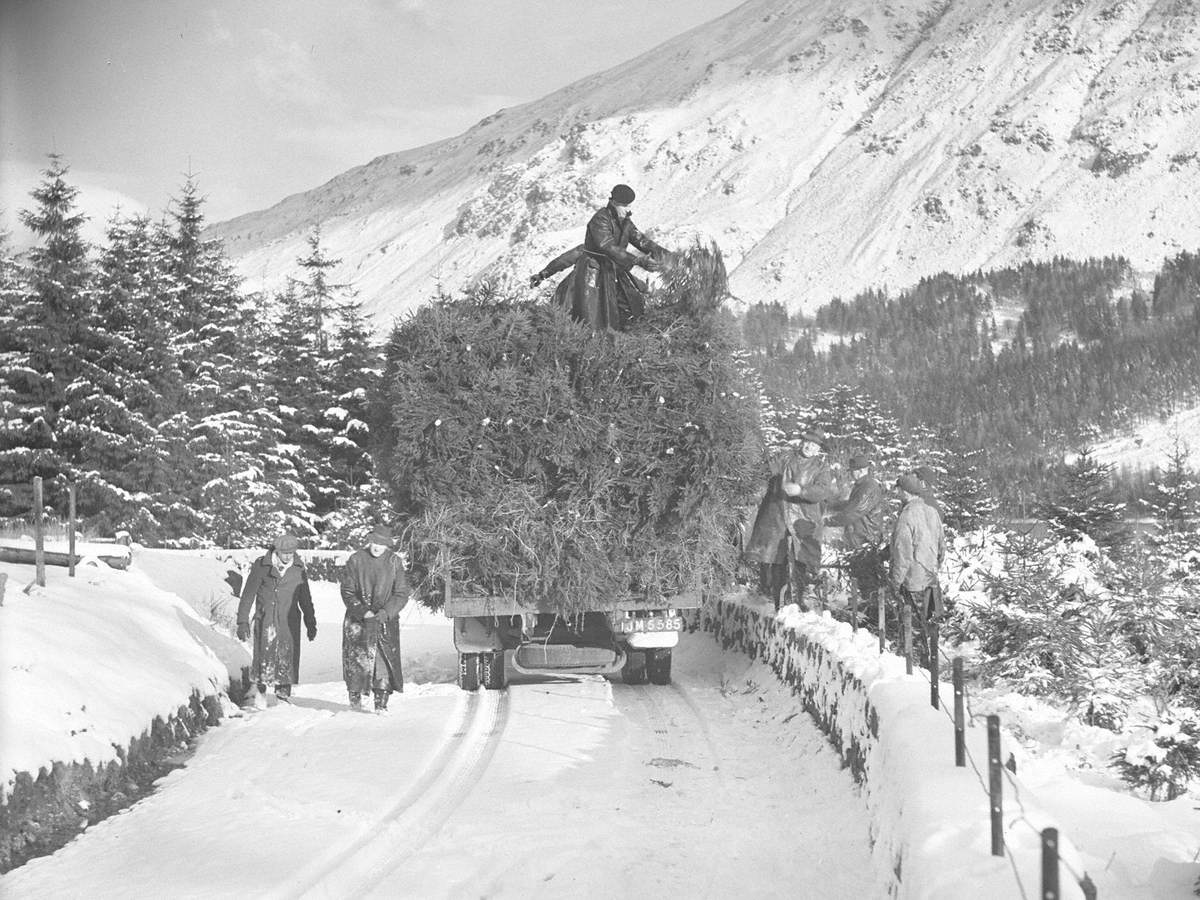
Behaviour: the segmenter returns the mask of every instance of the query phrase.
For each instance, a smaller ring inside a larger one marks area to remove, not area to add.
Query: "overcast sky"
[[[211,222],[265,207],[378,156],[457,134],[499,108],[533,100],[593,72],[604,70],[740,5],[739,0],[225,0],[0,0],[0,205],[4,225],[22,242],[15,210],[29,205],[28,195],[52,150],[63,155],[82,194],[81,205],[93,218],[90,236],[97,236],[115,206],[159,216],[189,170],[197,176]]]

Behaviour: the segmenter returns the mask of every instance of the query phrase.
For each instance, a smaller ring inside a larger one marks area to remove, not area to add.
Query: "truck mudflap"
[[[612,649],[600,647],[580,647],[568,644],[546,644],[539,642],[528,642],[517,647],[510,661],[513,669],[522,674],[612,674],[620,671],[625,664],[626,654],[620,648]]]

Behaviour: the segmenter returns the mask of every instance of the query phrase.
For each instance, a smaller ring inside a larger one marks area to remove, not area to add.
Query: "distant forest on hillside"
[[[1200,254],[1184,252],[1165,260],[1149,291],[1140,288],[1128,261],[1120,257],[1080,260],[1060,258],[987,272],[935,275],[896,295],[874,290],[824,305],[809,319],[791,319],[780,305],[759,305],[746,312],[745,337],[771,397],[798,401],[845,384],[867,395],[905,428],[929,429],[966,453],[976,453],[994,495],[1014,510],[1020,497],[1053,494],[1061,475],[1063,455],[1085,449],[1104,432],[1164,415],[1200,400]],[[1149,474],[1115,473],[1127,500],[1143,494]]]

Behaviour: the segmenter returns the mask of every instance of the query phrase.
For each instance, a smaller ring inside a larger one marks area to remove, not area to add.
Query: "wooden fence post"
[[[76,486],[72,482],[68,487],[68,525],[69,529],[68,540],[68,571],[69,577],[75,577],[76,561]]]
[[[939,627],[936,622],[930,624],[927,632],[929,645],[930,699],[931,706],[935,709],[939,709],[940,701],[939,666]]]
[[[912,652],[912,633],[911,610],[908,605],[901,601],[901,620],[903,651],[906,665],[906,674],[910,675],[913,673]]]
[[[44,587],[46,582],[45,577],[44,538],[43,481],[41,476],[35,476],[33,480],[34,502],[35,560],[35,581],[38,586]]]
[[[955,762],[956,767],[966,767],[965,742],[964,680],[963,663],[962,657],[955,657],[952,664],[952,673],[954,693]]]
[[[1049,827],[1042,830],[1041,834],[1042,852],[1041,881],[1042,887],[1041,900],[1060,900],[1058,837],[1058,832],[1056,828]]]
[[[857,629],[858,601],[858,589],[856,585],[851,588],[851,616],[852,632],[856,633]]]
[[[999,715],[987,715],[988,760],[991,830],[991,851],[993,856],[1004,856],[1004,848],[1002,790],[1003,776],[1000,749]]]
[[[0,573],[0,606],[3,606],[7,579],[8,577],[6,573]]]

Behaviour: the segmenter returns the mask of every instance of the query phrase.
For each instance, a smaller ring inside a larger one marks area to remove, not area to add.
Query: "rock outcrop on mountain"
[[[458,137],[376,159],[268,209],[213,226],[252,289],[279,286],[306,250],[306,234],[318,223],[329,254],[344,261],[333,276],[354,286],[378,322],[485,275],[526,276],[551,256],[581,241],[586,219],[616,181],[636,186],[635,220],[663,244],[711,237],[725,252],[734,293],[744,302],[777,301],[800,311],[871,286],[903,287],[930,273],[1006,265],[1032,258],[1121,254],[1147,268],[1182,249],[1200,248],[1200,0],[750,0],[733,11],[631,61],[517,108],[498,111]]]

